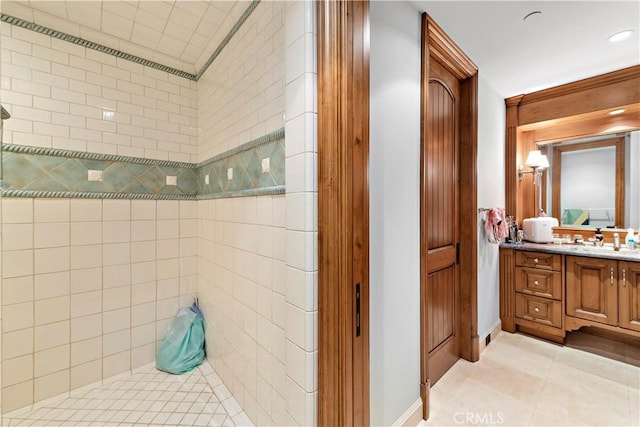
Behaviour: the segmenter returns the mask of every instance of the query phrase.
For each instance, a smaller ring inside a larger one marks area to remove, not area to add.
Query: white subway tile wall
[[[286,302],[287,240],[287,204],[285,195],[198,201],[198,294],[207,319],[208,360],[255,425],[281,425],[304,424],[293,420],[287,413],[287,306]],[[198,82],[198,121],[200,129],[197,158],[201,161],[284,126],[285,51],[284,47],[286,2],[262,2]],[[288,145],[289,135],[284,135]]]
[[[317,252],[317,114],[316,100],[317,85],[315,11],[314,1],[306,1],[288,3],[286,15],[285,55],[286,59],[286,117],[285,132],[287,140],[286,159],[286,215],[287,219],[286,250],[287,263],[286,274],[286,366],[287,384],[286,407],[289,417],[287,424],[312,425],[317,423],[317,283],[318,279]]]
[[[153,361],[156,347],[177,308],[189,304],[197,292],[205,313],[209,361],[253,422],[260,425],[312,425],[317,420],[317,237],[315,8],[312,2],[261,2],[202,78],[196,83],[9,25],[2,26],[2,99],[13,118],[5,123],[5,143],[11,143],[180,161],[199,162],[280,128],[286,127],[287,195],[194,201],[2,199],[2,318],[2,407],[4,413],[91,384]],[[88,38],[100,42],[97,32]]]
[[[196,294],[196,239],[197,201],[185,201],[46,199],[2,198],[1,202],[3,218],[2,235],[3,282],[2,291],[3,334],[2,359],[2,411],[6,413],[102,380],[154,361],[156,348],[163,338],[166,327],[179,308],[191,304]]]
[[[46,147],[174,161],[196,162],[197,129],[196,114],[197,103],[196,82],[192,81],[12,25],[2,25],[0,38],[2,76],[0,93],[3,105],[10,113],[12,118],[4,123],[3,143]]]
[[[283,127],[285,106],[284,89],[285,65],[284,60],[284,10],[286,2],[277,1],[263,3],[258,6],[197,83],[198,103],[198,161],[202,161]]]

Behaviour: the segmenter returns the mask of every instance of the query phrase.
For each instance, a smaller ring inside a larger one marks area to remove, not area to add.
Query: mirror
[[[581,138],[592,138],[599,135],[624,134],[640,130],[640,65],[623,69],[527,94],[506,98],[505,167],[505,209],[519,221],[536,215],[539,208],[533,179],[520,179],[520,165],[524,164],[527,154],[531,151],[549,144]],[[639,226],[640,201],[637,194],[626,194],[615,198],[624,202],[622,210],[626,218],[619,221],[626,226]],[[633,161],[630,155],[625,158],[625,170],[629,170],[629,184],[640,182],[638,153]],[[550,195],[545,205],[541,207],[547,212],[552,212],[548,207],[553,204]],[[564,226],[558,232],[570,232],[572,227]],[[543,177],[543,190],[549,174],[546,170]],[[626,193],[632,186],[627,184]],[[638,139],[635,132],[632,137]],[[630,146],[639,146],[632,142]],[[559,199],[556,206],[560,206]]]
[[[585,228],[640,228],[640,130],[585,138],[561,141],[538,146],[547,153],[550,167],[546,172],[546,200],[547,212],[559,220],[561,226]]]

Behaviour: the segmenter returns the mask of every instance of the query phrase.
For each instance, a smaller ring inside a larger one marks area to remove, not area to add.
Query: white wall
[[[482,76],[482,70],[479,70],[478,91],[478,116],[477,199],[478,207],[505,207],[505,193],[504,166],[505,150],[504,146],[505,136],[505,107],[504,100]],[[487,335],[495,328],[499,321],[499,268],[498,245],[489,243],[483,233],[483,215],[478,214],[478,333],[482,344]]]
[[[410,2],[372,2],[370,6],[371,38],[370,179],[370,240],[371,332],[370,341],[371,425],[391,425],[419,398],[419,230],[420,78],[421,14]],[[478,153],[478,205],[504,207],[504,144],[505,114],[504,101],[479,73]],[[498,246],[490,244],[479,233],[478,256],[478,330],[482,340],[499,322]]]
[[[370,342],[371,425],[390,425],[420,397],[419,308],[419,240],[420,226],[419,222],[420,88],[420,53],[421,15],[413,5],[407,2],[370,2],[371,31],[370,114],[370,318],[371,325]]]

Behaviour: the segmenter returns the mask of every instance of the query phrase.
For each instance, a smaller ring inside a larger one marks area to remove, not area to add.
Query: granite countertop
[[[602,247],[586,246],[588,245],[566,244],[558,245],[549,243],[549,244],[524,242],[520,243],[501,243],[500,248],[511,248],[517,250],[528,251],[535,251],[558,254],[582,256],[596,258],[600,258],[640,262],[640,249],[637,248],[633,250],[623,247],[618,251],[614,251],[612,244],[606,244]]]

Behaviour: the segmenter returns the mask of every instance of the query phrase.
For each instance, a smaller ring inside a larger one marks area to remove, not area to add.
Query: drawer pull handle
[[[539,286],[539,282],[540,281],[536,280],[535,279],[534,284],[536,287]]]
[[[610,268],[610,283],[613,287],[614,283],[614,268],[612,268],[614,267]]]
[[[626,285],[626,269],[624,269],[622,270],[623,276],[623,287],[627,286]]]
[[[538,258],[534,258],[534,263],[538,263],[539,262]]]
[[[535,307],[534,310],[537,314],[540,310],[538,307]]]

